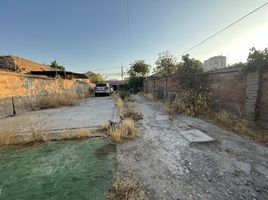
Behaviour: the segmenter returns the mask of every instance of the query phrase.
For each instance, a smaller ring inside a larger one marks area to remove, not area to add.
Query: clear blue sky
[[[128,29],[127,6],[126,0],[0,0],[0,54],[9,55],[9,54],[21,56],[42,63],[49,63],[55,59],[69,70],[77,72],[85,72],[89,70],[104,73],[119,73],[121,64],[128,69],[130,61]],[[168,50],[177,57],[182,52],[266,2],[268,0],[129,0],[130,33],[131,49],[131,61],[143,59],[153,66],[158,54],[164,50]],[[226,55],[230,64],[241,61],[245,61],[249,48],[255,46],[262,49],[268,46],[268,6],[265,7],[201,46],[191,51],[190,55],[202,61],[212,56],[221,54]]]

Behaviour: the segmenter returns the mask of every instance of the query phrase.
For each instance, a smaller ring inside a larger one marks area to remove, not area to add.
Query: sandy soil
[[[117,165],[118,166],[117,173],[120,175],[128,175],[133,176],[145,186],[149,192],[151,199],[178,199],[182,200],[195,199],[239,199],[243,200],[248,199],[268,199],[268,148],[262,146],[218,127],[202,120],[183,116],[178,116],[174,119],[166,120],[156,120],[158,116],[164,114],[163,105],[159,102],[151,102],[140,96],[134,96],[136,111],[144,113],[144,118],[140,123],[140,128],[142,132],[142,137],[138,139],[129,141],[123,144],[118,146]],[[216,141],[211,143],[197,144],[191,144],[180,134],[180,130],[199,129],[209,136],[214,138]]]

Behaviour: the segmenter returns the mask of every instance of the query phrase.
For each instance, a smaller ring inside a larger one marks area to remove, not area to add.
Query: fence
[[[205,86],[213,91],[214,94],[220,99],[223,108],[231,112],[244,117],[251,121],[255,121],[265,127],[268,127],[268,71],[261,72],[254,72],[245,74],[241,74],[240,69],[237,68],[233,69],[224,69],[203,73],[202,75],[204,79]],[[144,91],[148,93],[149,92],[155,92],[165,97],[171,96],[182,92],[183,90],[175,74],[170,76],[158,77],[154,76],[148,77],[144,82]]]

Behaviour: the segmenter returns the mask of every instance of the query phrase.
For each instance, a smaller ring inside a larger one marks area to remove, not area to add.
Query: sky
[[[17,55],[40,63],[47,64],[56,59],[61,64],[71,71],[84,73],[90,70],[102,74],[108,79],[120,78],[121,64],[126,72],[132,62],[141,59],[154,67],[159,53],[168,50],[180,61],[180,54],[251,11],[267,2],[267,0],[22,0],[0,0],[0,55]],[[189,52],[190,56],[203,61],[213,56],[222,55],[227,56],[227,63],[231,64],[239,62],[245,62],[251,46],[261,50],[268,47],[268,6],[264,7],[225,31]]]

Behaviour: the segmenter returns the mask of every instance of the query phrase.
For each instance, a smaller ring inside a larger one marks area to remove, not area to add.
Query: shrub
[[[124,101],[128,98],[130,97],[130,93],[128,91],[120,90],[119,93],[119,97]]]
[[[171,108],[175,110],[175,112],[185,113],[186,114],[192,116],[197,116],[204,115],[209,113],[213,110],[214,104],[214,96],[208,89],[204,89],[200,88],[199,90],[192,89],[187,91],[184,91],[181,96],[177,96],[173,102],[171,104]]]

